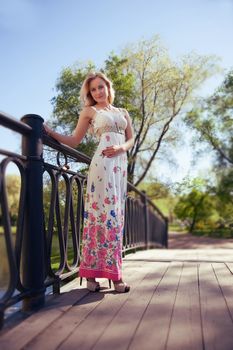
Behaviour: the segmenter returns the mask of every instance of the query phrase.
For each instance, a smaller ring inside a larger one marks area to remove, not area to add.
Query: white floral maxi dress
[[[79,272],[80,277],[93,278],[107,278],[116,281],[122,278],[122,245],[127,178],[127,156],[125,152],[111,158],[108,158],[102,155],[102,151],[108,146],[115,145],[119,145],[125,142],[125,130],[127,126],[127,121],[124,115],[124,111],[119,109],[109,110],[96,110],[93,122],[93,133],[99,137],[99,144],[90,164],[87,183],[87,192],[85,204],[83,237],[82,244],[82,255]]]

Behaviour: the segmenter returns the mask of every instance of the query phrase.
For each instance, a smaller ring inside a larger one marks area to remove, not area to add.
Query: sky
[[[142,39],[150,39],[154,34],[158,34],[171,55],[174,59],[191,52],[195,52],[201,55],[215,55],[221,58],[221,65],[226,72],[233,67],[233,48],[232,44],[233,30],[233,0],[124,0],[113,1],[109,0],[88,1],[80,0],[0,0],[0,110],[9,114],[18,119],[29,113],[38,114],[43,117],[45,121],[51,117],[52,111],[51,98],[56,95],[55,86],[56,82],[63,68],[73,65],[77,62],[84,62],[92,60],[99,68],[112,51],[119,53],[127,44],[137,42]],[[181,179],[190,173],[191,163],[191,149],[187,148],[185,153],[181,150],[177,150],[176,155],[178,162],[178,167],[172,176],[176,179]],[[0,126],[0,148],[19,152],[20,136]],[[213,78],[205,84],[200,92],[203,96],[211,94],[224,77],[219,75]],[[161,166],[160,171],[164,177],[171,176],[167,167]],[[205,171],[207,161],[199,162],[198,169]]]

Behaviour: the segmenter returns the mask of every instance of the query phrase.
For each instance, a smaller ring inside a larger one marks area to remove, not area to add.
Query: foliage
[[[113,53],[112,53],[105,62],[104,70],[109,79],[113,82],[115,93],[115,97],[114,104],[121,108],[125,108],[130,114],[134,119],[138,117],[137,112],[137,107],[131,102],[134,100],[136,91],[135,90],[135,78],[133,74],[128,69],[128,57],[124,58],[120,57]]]
[[[62,176],[60,176],[57,185],[58,192],[58,196],[56,200],[58,200],[59,208],[59,212],[61,220],[62,226],[64,223],[65,211],[67,207],[68,203],[69,186],[67,178],[66,179]],[[45,222],[47,224],[49,219],[49,215],[50,213],[52,189],[50,177],[46,175],[44,175],[43,184],[43,203]],[[78,189],[76,181],[72,181],[72,188],[71,192],[74,215],[78,214],[77,213],[78,199],[79,201],[78,194]],[[57,215],[55,211],[55,217],[54,228],[57,224],[56,221]]]
[[[151,200],[165,198],[169,197],[171,194],[168,186],[166,186],[166,185],[156,181],[152,182],[143,182],[138,186],[139,190],[144,191],[148,194],[147,195]]]
[[[177,202],[177,198],[173,196],[170,196],[166,198],[160,198],[152,201],[154,202],[154,203],[168,219],[169,221],[169,225],[174,223],[175,219],[174,210],[174,208]]]
[[[185,119],[188,125],[197,132],[198,141],[203,142],[210,146],[214,151],[217,158],[217,166],[233,166],[233,70],[227,74],[221,86],[216,91],[212,96],[204,100],[200,101],[199,106],[195,107],[190,113],[188,113]]]
[[[83,66],[81,64],[70,67],[64,68],[61,72],[61,74],[56,83],[56,87],[57,95],[53,97],[51,101],[54,107],[53,111],[54,115],[53,126],[61,126],[66,130],[71,131],[75,128],[80,112],[82,108],[81,103],[79,96],[80,90],[83,82],[85,78],[89,71],[95,70],[95,66],[92,62],[88,62],[87,65]]]
[[[8,206],[10,215],[11,223],[12,226],[16,225],[18,216],[19,203],[21,184],[21,180],[20,176],[16,175],[7,175],[6,178],[6,187]],[[2,222],[2,219],[0,214],[0,222]]]
[[[221,200],[221,201],[227,203],[231,203],[233,206],[233,169],[225,169],[225,171],[223,171],[220,173],[220,177],[217,185],[216,192]]]
[[[209,194],[205,192],[202,192],[194,188],[191,192],[180,197],[174,209],[174,211],[178,218],[186,222],[186,224],[190,232],[192,233],[198,224],[202,222],[206,223],[213,213],[213,200]]]
[[[214,238],[232,238],[233,236],[233,229],[230,227],[225,228],[219,227],[221,228],[215,227],[216,228],[204,226],[206,227],[200,229],[200,228],[195,230],[193,233],[196,236],[206,236]]]
[[[216,204],[216,208],[219,214],[218,226],[221,228],[229,227],[233,227],[233,169],[228,169],[228,168],[220,171],[218,176],[217,179],[217,184],[215,188],[216,195],[217,199]]]
[[[72,133],[77,123],[82,107],[79,95],[82,84],[85,78],[89,71],[95,70],[95,66],[92,62],[88,62],[85,66],[80,65],[71,67],[64,68],[61,72],[61,74],[56,83],[56,87],[57,95],[53,97],[51,101],[54,107],[53,112],[53,117],[51,121],[51,126],[56,128],[60,128],[64,134],[68,134]],[[78,150],[92,157],[94,151],[96,147],[96,141],[91,136],[87,134],[82,142],[83,143],[79,145]]]
[[[128,172],[129,180],[137,185],[145,178],[158,153],[164,146],[168,146],[174,143],[176,139],[174,130],[170,130],[175,118],[180,115],[185,107],[192,102],[193,94],[204,81],[216,71],[215,59],[213,57],[190,55],[184,57],[178,62],[174,63],[170,58],[166,50],[162,46],[158,37],[154,36],[149,40],[143,40],[122,50],[120,56],[112,53],[105,62],[101,70],[105,72],[113,82],[116,93],[115,105],[126,108],[131,115],[135,132],[135,145],[128,153]],[[79,113],[82,107],[79,98],[80,87],[87,73],[96,69],[95,65],[89,62],[86,66],[78,65],[72,68],[65,68],[61,73],[56,85],[57,95],[52,100],[54,107],[54,117],[53,125],[61,127],[66,132],[71,132],[76,125]],[[87,136],[83,144],[79,146],[80,150],[92,155],[96,144]]]
[[[168,146],[174,143],[175,139],[175,131],[170,129],[175,119],[179,116],[185,106],[192,102],[193,94],[206,78],[212,75],[215,71],[216,67],[213,63],[214,57],[203,57],[192,54],[184,57],[177,64],[171,60],[166,49],[161,45],[158,35],[149,40],[142,40],[135,45],[129,46],[124,52],[125,57],[128,57],[128,68],[134,75],[136,80],[134,104],[139,107],[140,117],[134,120],[135,135],[136,134],[134,147],[130,150],[130,158],[133,160],[129,169],[132,178],[137,173],[137,178],[134,184],[138,185],[146,176],[158,152],[162,150],[162,145]]]
[[[187,124],[194,130],[196,131],[196,137],[195,142],[207,145],[207,149],[211,148],[215,157],[215,162],[216,184],[212,189],[215,195],[215,207],[218,214],[218,220],[216,221],[216,225],[219,229],[230,228],[233,224],[233,171],[232,167],[233,163],[233,69],[227,73],[227,74],[223,82],[213,95],[206,99],[200,101],[198,106],[189,113],[187,115],[185,119]]]
[[[172,194],[168,185],[159,182],[154,179],[153,181],[149,182],[144,182],[140,183],[138,187],[140,191],[145,191],[150,200],[152,200],[155,205],[159,208],[164,215],[168,217],[170,223],[172,222],[174,217],[173,213],[175,204],[176,203],[176,199],[173,194]]]

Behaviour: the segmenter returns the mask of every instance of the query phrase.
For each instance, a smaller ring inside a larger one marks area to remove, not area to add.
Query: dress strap
[[[120,107],[120,108],[117,109],[124,114],[126,113],[126,110],[125,109]]]
[[[93,107],[95,106],[89,106],[96,112],[97,112],[97,108]]]

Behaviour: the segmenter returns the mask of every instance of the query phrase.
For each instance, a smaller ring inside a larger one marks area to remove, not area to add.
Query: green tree
[[[114,104],[119,107],[126,109],[129,113],[131,117],[133,122],[140,119],[140,110],[137,105],[134,104],[136,93],[136,81],[135,77],[132,73],[129,68],[129,61],[127,57],[118,56],[113,53],[109,57],[105,62],[105,66],[104,71],[111,80],[113,84],[115,91],[115,99]],[[128,153],[128,177],[129,181],[133,182],[134,178],[134,174],[132,171],[132,164],[134,163],[134,159],[130,151]]]
[[[221,175],[217,185],[216,192],[223,202],[230,202],[233,206],[233,169],[227,169],[221,173]]]
[[[115,91],[115,99],[114,104],[119,107],[127,109],[130,114],[131,114],[133,119],[135,119],[137,115],[137,108],[133,103],[135,96],[135,78],[131,71],[128,68],[128,57],[123,58],[112,53],[105,62],[104,70],[106,74],[110,79],[113,83]]]
[[[51,126],[56,128],[62,130],[63,133],[68,134],[72,133],[77,123],[82,107],[81,102],[79,97],[82,84],[88,72],[95,70],[95,65],[91,62],[89,62],[85,65],[78,64],[71,67],[64,68],[61,72],[60,76],[57,81],[55,88],[57,92],[57,95],[53,97],[51,101],[54,107],[53,110],[53,116],[51,122]],[[78,150],[92,157],[96,144],[95,140],[91,136],[87,134],[85,137],[83,142],[79,145]]]
[[[6,178],[6,188],[8,205],[9,213],[10,213],[11,223],[14,227],[16,225],[18,216],[19,204],[20,193],[21,185],[21,180],[20,176],[11,174],[13,175],[7,175]]]
[[[149,40],[143,40],[124,49],[119,56],[111,54],[105,63],[102,69],[113,81],[116,92],[116,106],[127,108],[132,117],[135,134],[135,145],[129,152],[129,161],[128,170],[129,180],[138,185],[146,176],[159,151],[164,147],[171,146],[175,141],[175,131],[170,129],[174,121],[192,101],[193,94],[204,81],[216,71],[215,61],[213,57],[199,56],[193,54],[182,58],[180,62],[173,62],[166,51],[162,46],[158,37],[154,36]],[[81,106],[78,98],[81,84],[88,71],[95,69],[94,63],[90,63],[85,66],[64,69],[56,85],[57,96],[52,99],[54,107],[55,125],[59,126],[70,132],[76,124]],[[95,144],[89,144],[90,140],[87,136],[83,145],[78,149],[91,155]]]
[[[140,191],[144,190],[146,193],[148,198],[153,201],[153,202],[163,213],[163,214],[167,216],[170,224],[173,222],[174,216],[173,212],[176,201],[174,194],[173,194],[169,185],[159,182],[155,179],[152,177],[148,179],[151,182],[141,182],[138,187]]]
[[[164,184],[161,183],[156,181],[152,181],[154,182],[150,182],[146,183],[147,182],[142,183],[139,185],[139,189],[142,190],[146,191],[148,197],[152,200],[160,199],[163,198],[167,198],[171,196],[171,193],[169,187]]]
[[[185,56],[178,62],[173,62],[169,56],[167,51],[162,45],[158,36],[154,36],[149,40],[142,40],[135,45],[130,46],[124,50],[125,57],[128,57],[128,69],[132,72],[136,79],[134,105],[138,107],[140,117],[134,120],[135,135],[136,134],[134,147],[130,150],[131,166],[129,172],[132,178],[136,173],[137,177],[134,184],[138,185],[144,179],[157,155],[165,147],[172,147],[175,141],[175,133],[171,126],[174,125],[174,121],[192,101],[194,92],[198,89],[203,82],[216,71],[216,66],[213,57],[201,56],[192,54]]]
[[[217,89],[213,95],[206,99],[200,101],[199,106],[195,107],[186,117],[186,122],[196,133],[195,143],[203,144],[208,146],[204,149],[206,153],[210,148],[215,156],[214,167],[216,175],[216,185],[214,189],[217,199],[216,204],[216,208],[222,225],[232,224],[233,204],[233,172],[232,168],[233,162],[233,69],[227,73],[227,74],[222,84]]]
[[[206,220],[211,217],[212,213],[213,205],[213,201],[210,196],[207,192],[202,192],[194,188],[193,188],[190,193],[184,195],[180,197],[174,209],[174,212],[178,218],[184,221],[188,227],[190,233],[192,233],[198,223]]]
[[[222,170],[217,178],[217,182],[216,189],[215,188],[217,198],[216,207],[217,210],[219,215],[219,222],[221,226],[232,226],[233,224],[233,169],[228,169],[228,168]]]
[[[212,148],[216,155],[218,165],[233,166],[233,69],[226,75],[225,79],[221,85],[211,97],[200,101],[199,106],[194,108],[186,117],[186,123],[197,132],[197,141],[206,143],[208,145]]]

